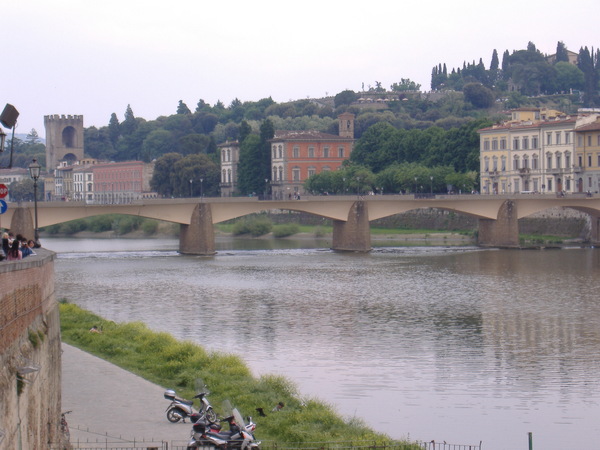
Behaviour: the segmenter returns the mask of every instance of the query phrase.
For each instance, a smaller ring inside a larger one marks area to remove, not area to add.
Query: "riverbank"
[[[159,386],[176,390],[179,396],[192,398],[196,381],[201,378],[211,391],[210,400],[217,412],[223,414],[220,406],[224,400],[229,400],[246,415],[253,415],[257,426],[258,438],[272,442],[291,443],[350,441],[368,441],[372,443],[391,443],[390,438],[367,427],[357,418],[345,419],[338,415],[332,407],[316,399],[302,397],[290,381],[280,376],[264,375],[258,378],[253,377],[245,362],[235,355],[214,352],[208,353],[200,346],[188,341],[178,341],[169,334],[153,332],[141,323],[115,323],[84,310],[73,304],[64,303],[60,305],[62,338],[64,342],[99,357]],[[286,407],[276,414],[268,413],[264,417],[256,414],[256,407],[269,411],[279,402],[283,402]],[[100,393],[93,403],[94,409],[102,402],[111,403],[112,393],[108,387],[106,394]],[[95,326],[103,333],[92,333],[88,331]],[[419,447],[406,443],[406,450],[411,450]],[[153,389],[154,396],[158,389]]]

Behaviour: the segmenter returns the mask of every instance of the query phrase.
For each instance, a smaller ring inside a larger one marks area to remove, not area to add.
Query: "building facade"
[[[271,178],[270,183],[273,199],[282,199],[300,196],[304,195],[303,183],[311,176],[326,171],[334,171],[340,168],[343,162],[349,158],[354,146],[354,114],[346,113],[338,116],[339,126],[339,134],[335,135],[313,131],[277,131],[271,142]]]
[[[220,189],[222,197],[230,197],[238,193],[237,179],[238,180],[237,170],[239,162],[240,148],[238,140],[231,142],[228,141],[218,146],[220,154],[221,174],[221,178]]]
[[[582,127],[596,121],[600,115],[600,111],[582,110],[575,116],[568,116],[557,111],[525,108],[512,111],[510,120],[490,127],[479,130],[480,138],[480,177],[482,194],[534,193],[555,193],[582,192],[586,181],[580,176],[586,166],[581,164],[576,153],[576,141]],[[592,176],[589,163],[587,167],[588,177]]]
[[[99,164],[92,166],[91,180],[93,191],[93,200],[95,204],[126,204],[144,198],[150,197],[150,181],[152,177],[154,167],[154,163],[145,163],[141,161],[130,161],[126,162]]]

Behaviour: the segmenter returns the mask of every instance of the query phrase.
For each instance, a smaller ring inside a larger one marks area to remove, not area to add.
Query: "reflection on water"
[[[210,349],[240,353],[256,373],[276,372],[294,379],[303,395],[316,396],[334,404],[343,415],[361,417],[374,428],[394,436],[468,444],[483,440],[486,450],[526,448],[528,431],[534,434],[535,448],[552,449],[580,448],[600,441],[600,375],[600,307],[597,294],[600,284],[600,253],[592,248],[554,251],[506,251],[456,247],[380,248],[367,255],[329,252],[325,247],[312,249],[244,250],[228,249],[211,258],[176,255],[177,241],[172,247],[139,242],[137,251],[113,240],[102,243],[102,252],[66,242],[43,242],[51,250],[69,249],[56,260],[57,294],[115,321],[144,320],[151,328],[199,342]]]

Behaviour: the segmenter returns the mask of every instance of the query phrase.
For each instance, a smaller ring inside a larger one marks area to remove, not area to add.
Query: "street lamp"
[[[431,196],[433,192],[432,185],[433,187],[433,176],[430,176],[430,192]]]
[[[190,186],[190,198],[194,197],[193,196],[193,179],[191,179],[189,180]]]
[[[267,199],[268,191],[268,185],[269,179],[267,178],[265,178],[265,190],[264,197],[265,201]]]
[[[355,178],[357,179],[357,196],[360,196],[360,177]]]
[[[201,199],[203,196],[203,178],[200,178],[201,190],[200,188]]]
[[[38,180],[40,176],[41,167],[39,163],[37,163],[37,159],[34,158],[32,162],[28,167],[30,175],[34,182],[34,237],[35,247],[38,248],[41,246],[39,242],[38,217],[37,198],[37,186]]]
[[[414,178],[415,184],[415,188],[414,192],[416,195],[417,191],[417,185],[418,177],[415,176]]]

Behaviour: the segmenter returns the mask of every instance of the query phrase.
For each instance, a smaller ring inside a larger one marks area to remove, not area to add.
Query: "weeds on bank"
[[[355,441],[367,441],[371,444],[391,444],[389,437],[375,432],[357,418],[345,419],[339,416],[331,406],[315,399],[301,397],[293,383],[281,376],[267,375],[255,378],[242,360],[236,355],[207,351],[197,344],[187,341],[179,341],[167,333],[153,332],[140,322],[118,323],[106,320],[62,299],[60,303],[61,326],[62,340],[111,362],[159,385],[176,390],[179,395],[190,399],[194,394],[195,379],[201,378],[210,390],[210,399],[218,414],[223,400],[228,399],[245,415],[252,415],[257,425],[258,438],[264,441],[305,443],[312,442]],[[281,411],[274,413],[269,412],[280,401],[286,405]],[[260,417],[256,412],[256,408],[264,408],[268,416]],[[416,445],[406,443],[406,449],[418,449]],[[91,333],[92,326],[98,328],[102,333]]]

